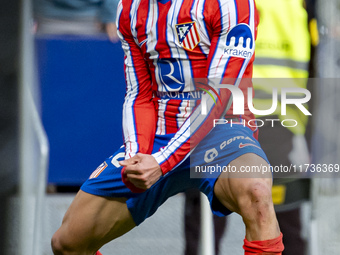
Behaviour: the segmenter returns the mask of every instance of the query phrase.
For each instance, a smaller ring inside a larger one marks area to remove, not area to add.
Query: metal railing
[[[20,226],[19,249],[18,254],[27,255],[38,255],[42,254],[40,243],[42,208],[45,194],[49,149],[48,140],[39,115],[37,105],[37,94],[38,88],[36,78],[34,55],[34,44],[32,30],[32,9],[30,0],[21,0],[21,6],[22,10],[21,17],[21,36],[20,47],[21,51],[20,58],[20,125],[20,178],[19,183],[20,213]]]

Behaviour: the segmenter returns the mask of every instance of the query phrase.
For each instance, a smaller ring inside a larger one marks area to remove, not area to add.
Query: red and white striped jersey
[[[155,134],[168,134],[175,133],[169,144],[153,155],[161,167],[164,174],[173,169],[189,155],[192,147],[200,141],[213,127],[213,120],[221,117],[228,103],[231,91],[221,89],[217,90],[222,103],[209,104],[208,115],[202,115],[200,107],[197,107],[201,93],[197,89],[193,81],[194,78],[216,79],[223,84],[232,84],[241,88],[246,96],[248,87],[252,86],[251,82],[239,82],[241,78],[252,78],[252,65],[254,58],[254,46],[256,30],[258,20],[254,0],[122,0],[118,6],[117,25],[119,34],[125,54],[125,73],[127,86],[125,100],[123,108],[123,129],[126,152],[126,158],[130,158],[138,152],[151,154]],[[246,105],[244,119],[252,117]]]

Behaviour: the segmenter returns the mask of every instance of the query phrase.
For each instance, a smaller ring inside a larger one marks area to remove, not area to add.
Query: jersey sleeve
[[[139,47],[134,40],[130,29],[129,14],[124,12],[121,1],[118,6],[117,16],[118,34],[121,40],[123,50],[125,54],[124,65],[126,84],[126,93],[123,108],[123,132],[125,148],[125,159],[130,158],[139,152],[142,153],[150,154],[152,150],[156,127],[156,112],[154,104],[152,100],[152,89],[151,78],[147,64],[143,57]]]
[[[253,0],[239,1],[217,1],[220,8],[210,15],[205,17],[207,30],[211,31],[210,43],[211,42],[206,73],[206,85],[210,83],[228,84],[229,85],[240,86],[241,78],[247,77],[251,79],[252,73],[252,63],[254,59],[254,45],[257,22],[257,14]],[[214,99],[207,97],[207,114],[203,115],[201,111],[201,107],[197,106],[188,119],[183,124],[170,142],[166,146],[153,155],[160,166],[163,174],[165,174],[175,168],[188,157],[193,150],[206,135],[210,132],[213,127],[213,119],[219,119],[226,114],[226,110],[229,106],[230,94],[230,90],[221,88],[215,90],[216,94],[212,92]],[[216,99],[218,103],[214,103]],[[213,86],[206,86],[208,88]],[[234,4],[229,3],[234,2]]]

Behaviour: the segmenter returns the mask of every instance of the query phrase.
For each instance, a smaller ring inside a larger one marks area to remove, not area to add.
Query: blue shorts
[[[201,175],[200,178],[192,178],[189,173],[193,170],[191,162],[201,166],[213,163],[226,166],[233,160],[246,153],[254,153],[268,161],[266,156],[258,142],[253,136],[253,131],[247,127],[240,125],[231,125],[217,125],[200,143],[186,160],[179,166],[162,177],[149,189],[142,193],[134,193],[129,190],[122,181],[121,174],[122,167],[117,162],[124,159],[125,151],[123,146],[110,157],[103,162],[92,174],[90,178],[82,185],[81,190],[94,195],[112,197],[127,197],[127,206],[132,215],[136,225],[138,225],[155,213],[159,206],[163,204],[169,197],[192,188],[197,188],[207,196],[210,202],[211,208],[213,213],[219,216],[225,216],[232,212],[223,206],[214,195],[214,185],[220,173]],[[156,136],[154,143],[154,153],[162,147],[166,145],[173,135],[168,135]]]

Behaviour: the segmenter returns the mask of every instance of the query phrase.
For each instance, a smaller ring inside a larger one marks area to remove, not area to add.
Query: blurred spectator
[[[116,11],[119,0],[33,0],[35,19],[37,22],[37,34],[42,34],[46,35],[55,34],[95,35],[98,35],[102,33],[106,33],[111,41],[118,41],[117,30],[115,22],[116,20]]]

